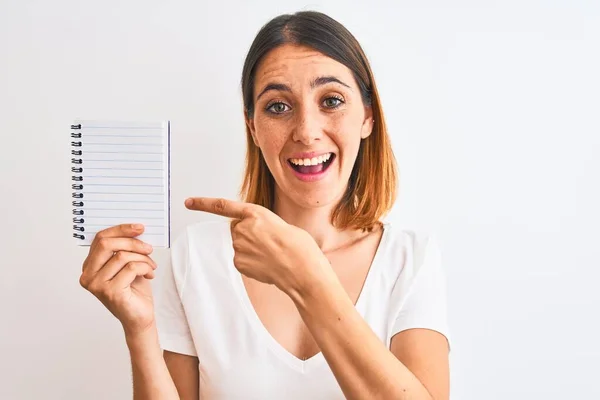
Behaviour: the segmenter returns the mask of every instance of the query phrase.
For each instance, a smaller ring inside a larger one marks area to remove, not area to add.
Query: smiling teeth
[[[321,155],[318,157],[314,157],[311,159],[307,158],[303,159],[298,159],[294,158],[290,159],[290,162],[295,165],[306,166],[313,165],[317,165],[321,163],[325,162],[329,160],[332,154],[333,153],[328,153]]]

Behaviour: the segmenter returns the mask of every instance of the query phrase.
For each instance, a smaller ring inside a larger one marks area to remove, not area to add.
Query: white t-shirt
[[[174,241],[171,251],[171,266],[159,267],[154,284],[155,308],[161,348],[169,351],[199,357],[200,398],[221,399],[267,400],[284,399],[344,399],[342,391],[321,352],[305,361],[290,353],[269,334],[256,313],[247,294],[240,274],[233,264],[233,249],[228,220],[192,224]],[[355,308],[389,349],[393,335],[409,328],[426,328],[438,331],[448,337],[445,281],[437,242],[434,235],[397,229],[385,222],[382,238]]]

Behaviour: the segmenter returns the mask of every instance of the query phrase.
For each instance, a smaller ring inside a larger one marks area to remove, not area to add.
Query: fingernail
[[[132,229],[137,230],[143,229],[143,225],[141,224],[132,224]]]
[[[190,198],[189,198],[185,200],[185,205],[189,207],[190,206],[193,204],[193,200]]]
[[[152,251],[153,249],[153,248],[150,244],[144,243],[144,248],[149,251]]]

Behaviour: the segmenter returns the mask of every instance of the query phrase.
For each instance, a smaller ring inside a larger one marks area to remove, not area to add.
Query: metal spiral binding
[[[77,184],[72,184],[73,194],[72,192],[72,197],[78,199],[83,199],[83,193],[77,191],[83,190],[84,186],[81,182]],[[79,224],[84,224],[84,218],[80,217],[73,217],[73,231],[84,232],[85,228]],[[71,125],[71,130],[76,130],[70,134],[71,138],[80,139],[82,136],[81,132],[76,131],[81,129],[81,124],[74,125]],[[72,211],[75,216],[84,216],[84,209],[74,208]],[[76,156],[82,156],[82,149],[71,149],[71,155]],[[82,158],[72,158],[70,163],[79,165],[83,164]],[[83,173],[83,168],[81,167],[71,167],[71,173]],[[84,202],[82,201],[72,201],[72,207],[84,207]],[[72,181],[83,182],[83,176],[79,175],[72,175]],[[73,233],[73,237],[80,240],[84,240],[86,235],[78,233]],[[82,141],[72,141],[70,146],[81,148],[82,146]]]

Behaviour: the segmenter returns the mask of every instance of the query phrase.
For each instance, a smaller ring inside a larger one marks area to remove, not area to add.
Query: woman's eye
[[[336,97],[330,97],[326,99],[325,98],[324,103],[325,107],[330,108],[336,108],[340,106],[343,102],[342,100]]]
[[[267,107],[267,111],[276,114],[281,114],[286,112],[290,110],[289,106],[282,102],[276,102],[271,104]],[[341,99],[336,97],[328,97],[323,102],[323,106],[329,109],[335,109],[341,106],[345,102]]]
[[[271,104],[267,109],[274,113],[278,114],[282,113],[286,111],[286,107],[289,107],[285,104],[280,102],[278,102]]]

